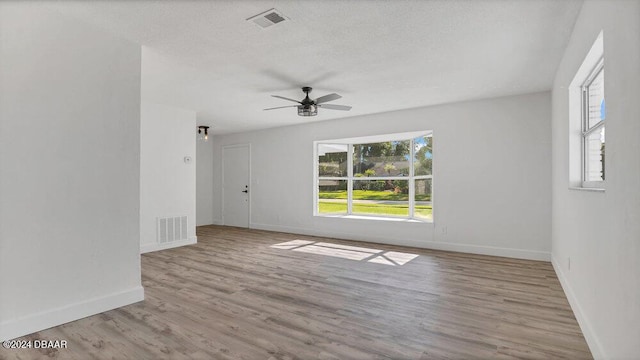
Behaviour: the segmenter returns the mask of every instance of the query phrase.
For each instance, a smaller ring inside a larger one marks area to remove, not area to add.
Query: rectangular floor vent
[[[158,226],[157,233],[157,239],[158,243],[168,243],[176,241],[184,240],[188,240],[188,225],[187,216],[181,216],[177,217],[172,217],[158,218],[157,221]]]

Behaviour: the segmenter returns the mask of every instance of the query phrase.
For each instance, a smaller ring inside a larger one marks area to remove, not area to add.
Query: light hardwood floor
[[[543,359],[589,359],[591,355],[550,263],[400,247],[217,226],[198,227],[198,245],[185,247],[142,255],[142,279],[146,297],[145,301],[33,334],[22,339],[66,339],[69,349],[48,352],[33,350],[0,350],[0,359],[56,358],[61,359],[385,359],[504,359],[522,358]],[[292,249],[274,248],[270,246],[297,239],[382,250],[389,259],[399,258],[393,251],[419,255],[405,264],[392,266],[368,261],[378,256],[329,245]],[[327,252],[344,256],[367,257],[360,261],[302,251]]]

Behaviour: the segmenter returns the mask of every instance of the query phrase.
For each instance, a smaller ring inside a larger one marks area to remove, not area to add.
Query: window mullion
[[[415,150],[414,139],[410,139],[409,170],[409,180],[408,184],[409,188],[408,194],[409,198],[409,218],[414,219],[415,195],[414,172],[414,166]]]
[[[313,167],[314,185],[313,193],[314,199],[314,216],[319,214],[320,210],[319,209],[320,204],[319,197],[319,190],[320,178],[318,168],[319,170],[319,163],[318,150],[319,144],[314,143],[313,154],[314,158],[313,163],[314,169]]]
[[[588,87],[584,86],[582,88],[582,130],[583,134],[586,130],[588,130],[588,98]]]
[[[379,180],[408,180],[409,178],[409,176],[390,176],[386,177],[372,176],[365,176],[355,180],[372,180],[370,181]]]
[[[353,144],[348,144],[347,157],[347,174],[348,178],[347,181],[347,214],[350,215],[352,214],[353,198]]]
[[[583,85],[582,92],[582,125],[581,148],[581,160],[582,164],[581,169],[581,177],[583,183],[586,179],[587,158],[586,149],[586,138],[584,134],[588,129],[588,87]]]

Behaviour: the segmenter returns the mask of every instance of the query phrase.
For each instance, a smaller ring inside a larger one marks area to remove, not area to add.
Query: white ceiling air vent
[[[257,15],[251,17],[246,20],[251,21],[260,27],[260,28],[265,29],[272,26],[285,21],[289,19],[276,9],[274,8],[271,9]]]

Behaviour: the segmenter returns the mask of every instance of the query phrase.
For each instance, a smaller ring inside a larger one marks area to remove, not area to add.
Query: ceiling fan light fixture
[[[298,106],[298,115],[301,116],[316,116],[317,114],[317,106],[315,105],[309,104],[311,105],[302,105]]]

